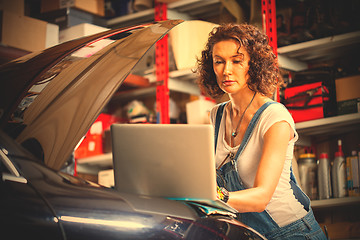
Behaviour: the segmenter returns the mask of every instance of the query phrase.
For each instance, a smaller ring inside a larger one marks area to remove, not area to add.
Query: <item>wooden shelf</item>
[[[360,128],[360,113],[352,113],[354,114],[349,114],[332,117],[313,120],[304,122],[296,123],[296,128],[299,134],[309,136],[317,135],[322,134],[335,134],[342,133],[355,130],[356,128]]]
[[[360,52],[360,31],[355,31],[357,32],[352,32],[333,36],[309,41],[290,45],[278,48],[279,62],[280,67],[290,70],[295,71],[299,71],[304,70],[308,68],[308,63],[321,62],[340,58],[347,55],[352,55]]]
[[[170,91],[178,92],[197,96],[201,96],[200,90],[198,86],[195,82],[196,75],[189,69],[185,69],[183,70],[178,70],[169,72],[168,87]],[[127,100],[136,98],[140,97],[155,96],[156,94],[156,77],[153,71],[149,71],[150,73],[144,75],[145,78],[149,79],[150,84],[149,87],[143,87],[135,89],[123,91],[120,94],[114,95],[111,101],[113,102]]]
[[[311,204],[312,208],[317,209],[322,208],[335,207],[353,205],[360,205],[360,196],[358,197],[350,197],[336,198],[320,200],[315,200],[311,201]]]

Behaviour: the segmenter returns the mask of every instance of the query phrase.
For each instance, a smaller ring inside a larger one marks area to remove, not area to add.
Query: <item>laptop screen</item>
[[[214,152],[214,134],[212,125],[163,124],[113,124],[111,128],[115,185],[115,189],[124,192],[150,196],[172,198],[203,199],[216,200],[216,178]]]

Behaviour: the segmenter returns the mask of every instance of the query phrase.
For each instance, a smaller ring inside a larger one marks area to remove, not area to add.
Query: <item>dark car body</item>
[[[0,222],[2,239],[22,239],[26,238],[43,239],[261,239],[255,232],[235,220],[231,213],[226,213],[225,209],[219,209],[212,214],[207,213],[204,209],[210,207],[205,204],[193,202],[179,201],[120,193],[113,189],[105,188],[76,177],[50,169],[3,133],[0,139],[1,154],[0,210]]]
[[[180,201],[123,193],[59,171],[81,138],[89,128],[112,95],[141,58],[154,43],[181,21],[165,21],[157,23],[109,31],[62,44],[38,53],[34,53],[1,66],[0,73],[2,87],[0,93],[0,231],[0,239],[176,239],[263,239],[259,234],[236,220],[236,211],[218,205],[209,201]]]

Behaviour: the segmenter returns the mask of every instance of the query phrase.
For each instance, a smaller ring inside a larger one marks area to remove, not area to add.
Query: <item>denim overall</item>
[[[256,230],[257,231],[268,239],[318,239],[326,239],[326,237],[322,230],[316,221],[310,206],[310,199],[303,193],[298,185],[291,169],[290,185],[296,198],[304,207],[308,214],[304,217],[284,227],[279,227],[266,210],[260,213],[256,212],[238,213],[238,217],[240,221]],[[251,136],[253,130],[256,125],[261,114],[270,104],[277,103],[275,102],[268,102],[261,106],[253,117],[245,133],[244,137],[234,158],[217,170],[217,183],[220,187],[224,187],[229,191],[237,191],[245,189],[245,187],[237,171],[237,159],[245,148]],[[215,152],[216,150],[219,128],[226,102],[220,105],[216,115],[215,130]]]

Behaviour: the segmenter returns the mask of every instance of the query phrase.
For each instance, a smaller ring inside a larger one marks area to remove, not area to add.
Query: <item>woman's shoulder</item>
[[[259,128],[261,136],[262,135],[263,137],[270,127],[279,122],[280,122],[284,121],[288,123],[295,133],[295,124],[291,115],[288,111],[283,104],[276,102],[271,102],[271,103],[263,112],[259,120],[258,126],[258,130]]]
[[[295,123],[294,122],[292,116],[289,112],[287,108],[281,103],[273,101],[269,102],[271,103],[264,112],[264,118],[268,119],[268,120],[272,119],[274,121],[284,120],[290,123],[291,125]]]
[[[267,102],[269,103],[269,107],[274,110],[276,109],[278,111],[285,112],[283,111],[288,112],[287,108],[282,104],[282,103],[271,100],[272,101]]]

